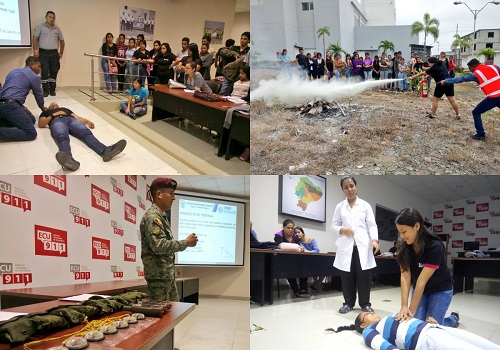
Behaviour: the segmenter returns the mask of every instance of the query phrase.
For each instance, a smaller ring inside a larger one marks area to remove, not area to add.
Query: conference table
[[[89,349],[101,349],[144,350],[151,349],[156,350],[163,349],[174,350],[174,328],[190,313],[194,310],[195,305],[191,303],[172,302],[172,307],[162,318],[154,318],[148,317],[144,320],[136,324],[131,324],[129,328],[119,330],[118,334],[107,335],[103,341],[90,343]],[[38,343],[31,348],[35,349],[48,349],[56,346],[60,346],[63,340],[70,334],[80,330],[86,325],[82,324],[71,328],[40,335],[31,336],[30,341],[61,337],[63,338]],[[3,310],[2,311],[6,312],[27,313],[44,311],[57,306],[64,305],[76,305],[77,302],[50,301],[48,302],[22,306]],[[18,345],[13,347],[7,344],[0,344],[0,350],[23,349],[23,345]],[[131,313],[123,310],[100,318],[99,319],[119,316]]]
[[[454,293],[473,292],[474,277],[500,278],[500,258],[469,258],[455,257],[452,258],[453,270],[453,276],[455,284],[454,287]]]
[[[325,276],[340,277],[340,271],[333,267],[336,253],[303,253],[275,250],[250,248],[250,280],[257,284],[253,290],[254,294],[252,297],[261,307],[264,303],[273,304],[273,283],[274,279],[285,278],[295,278]],[[394,257],[375,256],[377,266],[370,271],[378,283],[384,280],[384,284],[395,285],[399,285],[400,281],[400,270],[397,261]]]
[[[220,139],[217,156],[221,157],[225,153],[227,149],[230,130],[223,127],[227,110],[233,107],[237,107],[241,105],[226,101],[210,102],[194,97],[193,93],[184,92],[184,89],[170,88],[166,85],[156,85],[151,88],[155,90],[153,101],[152,122],[166,118],[183,117],[190,120],[194,123],[215,131],[220,135]],[[249,134],[249,126],[248,128],[248,136]]]
[[[143,279],[138,279],[134,280],[121,280],[102,282],[98,282],[46,287],[23,288],[4,290],[0,290],[0,309],[9,308],[65,298],[72,296],[83,294],[115,295],[120,294],[127,290],[134,290],[147,293],[147,282]],[[183,277],[176,278],[176,282],[180,301],[198,304],[199,294],[199,277]]]

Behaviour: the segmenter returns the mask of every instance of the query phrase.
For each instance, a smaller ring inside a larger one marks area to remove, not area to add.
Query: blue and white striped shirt
[[[365,344],[373,349],[380,350],[389,350],[398,349],[413,350],[420,349],[422,342],[422,337],[427,329],[437,327],[438,325],[432,324],[413,318],[411,320],[402,322],[397,321],[393,316],[388,316],[383,318],[378,322],[366,327],[363,333]]]

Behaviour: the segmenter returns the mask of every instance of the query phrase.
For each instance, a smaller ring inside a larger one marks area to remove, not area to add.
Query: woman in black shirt
[[[102,58],[101,63],[104,73],[104,77],[106,85],[107,92],[111,94],[116,91],[116,73],[118,73],[117,69],[118,70],[116,61],[110,59]],[[106,33],[106,42],[102,46],[102,56],[118,57],[118,49],[117,45],[113,41],[114,37],[112,33]],[[113,74],[109,71],[114,69],[116,70]]]
[[[458,313],[452,313],[450,317],[444,318],[451,301],[453,294],[453,281],[451,273],[447,266],[445,248],[443,243],[437,235],[428,231],[425,226],[430,226],[430,223],[425,222],[420,213],[412,208],[405,208],[399,214],[395,221],[400,235],[401,241],[398,247],[397,259],[401,270],[401,310],[395,317],[398,321],[407,320],[413,317],[425,321],[428,317],[432,317],[441,325],[452,327],[458,327]],[[410,287],[414,288],[410,306],[408,302]]]
[[[178,72],[180,72],[180,74],[177,81],[184,81],[184,76],[186,63],[190,62],[194,63],[196,68],[195,72],[199,72],[202,66],[202,61],[199,55],[199,50],[197,44],[193,43],[189,45],[188,50],[188,56],[183,57],[179,63],[178,64]]]
[[[154,57],[154,63],[156,64],[157,70],[155,84],[168,84],[169,79],[174,79],[174,73],[172,65],[175,61],[176,57],[171,51],[170,45],[167,43],[163,43],[161,46],[160,54]]]
[[[148,77],[147,76],[148,84],[148,89],[150,95],[153,91],[150,87],[155,84],[155,80],[157,73],[157,65],[153,64],[150,69],[150,73]],[[159,40],[155,40],[153,45],[153,49],[149,52],[150,57],[153,61],[149,63],[154,63],[154,58],[160,55],[160,51],[161,43]]]
[[[146,50],[146,47],[147,43],[145,40],[141,40],[139,45],[139,49],[138,49],[134,52],[133,59],[138,61],[142,63],[138,64],[138,69],[139,75],[143,82],[146,82],[146,78],[148,74],[147,66],[149,65],[145,64],[150,60],[150,52]]]
[[[449,84],[445,85],[437,84],[441,81],[449,77],[448,71],[443,62],[434,57],[429,57],[427,61],[430,68],[413,76],[409,77],[410,80],[423,75],[430,76],[434,79],[436,83],[436,87],[434,91],[431,108],[431,112],[426,116],[429,118],[435,118],[439,100],[443,95],[447,96],[448,100],[456,113],[456,119],[460,119],[459,108],[454,98],[454,92],[453,85]]]

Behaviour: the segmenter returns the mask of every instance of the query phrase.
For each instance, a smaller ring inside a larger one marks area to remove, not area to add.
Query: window
[[[493,46],[493,43],[486,43],[486,48],[491,48],[492,50]]]
[[[474,44],[474,51],[476,51],[476,44]]]
[[[488,38],[494,38],[494,32],[488,32]]]
[[[475,32],[474,35],[474,39],[478,38],[477,37],[477,32]]]
[[[311,2],[303,2],[302,5],[302,11],[310,11],[314,10],[313,3]]]

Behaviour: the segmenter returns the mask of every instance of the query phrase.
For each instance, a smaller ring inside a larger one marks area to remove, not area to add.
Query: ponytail
[[[339,327],[335,330],[334,328],[328,328],[324,330],[326,331],[334,331],[332,332],[338,333],[345,330],[355,330],[356,328],[354,324],[352,324],[348,326],[343,326]]]

